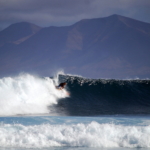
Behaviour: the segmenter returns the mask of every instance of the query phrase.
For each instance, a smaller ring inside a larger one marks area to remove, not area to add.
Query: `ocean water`
[[[32,149],[41,150],[64,150],[62,149],[71,150],[126,150],[133,149],[150,150],[150,80],[120,80],[92,79],[88,79],[76,76],[66,75],[58,75],[52,78],[46,77],[40,77],[29,74],[21,74],[15,77],[7,77],[0,79],[0,150],[27,150]],[[67,82],[67,87],[62,91],[57,90],[54,86],[64,81]]]

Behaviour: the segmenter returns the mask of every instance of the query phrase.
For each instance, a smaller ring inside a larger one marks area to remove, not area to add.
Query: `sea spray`
[[[48,77],[46,78],[41,78],[37,76],[28,74],[20,74],[19,76],[13,77],[7,77],[0,79],[0,107],[1,105],[0,114],[1,116],[22,114],[34,114],[49,113],[50,111],[48,106],[50,106],[54,104],[57,104],[58,99],[66,96],[65,90],[60,92],[61,91],[56,90],[55,85],[52,79]],[[55,78],[55,83],[57,80],[57,78]]]

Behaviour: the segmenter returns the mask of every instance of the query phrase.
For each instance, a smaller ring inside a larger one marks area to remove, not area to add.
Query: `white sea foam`
[[[76,146],[93,147],[103,147],[107,148],[111,147],[128,147],[132,148],[139,147],[150,147],[150,126],[128,126],[109,124],[100,124],[96,122],[92,122],[88,124],[79,123],[81,124],[68,125],[64,124],[60,125],[53,125],[47,124],[30,126],[26,126],[18,124],[11,125],[9,124],[1,124],[0,129],[0,147],[16,147],[37,148],[57,146],[68,146],[72,147]]]
[[[20,74],[19,76],[15,77],[7,77],[0,79],[0,108],[1,106],[0,112],[0,116],[23,114],[32,114],[49,113],[50,111],[47,107],[51,105],[57,103],[58,99],[66,96],[66,94],[65,90],[61,91],[56,90],[54,83],[58,83],[58,78],[55,78],[55,80],[53,80],[47,77],[48,78],[40,78],[40,77],[28,74]]]

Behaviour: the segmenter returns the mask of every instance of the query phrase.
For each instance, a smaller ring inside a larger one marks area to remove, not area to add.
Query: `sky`
[[[42,27],[55,26],[65,26],[73,24],[82,19],[98,18],[105,17],[109,16],[113,14],[116,14],[136,19],[141,21],[150,23],[150,0],[0,0],[0,30],[4,29],[5,28],[14,23],[21,22],[28,22],[33,23]]]

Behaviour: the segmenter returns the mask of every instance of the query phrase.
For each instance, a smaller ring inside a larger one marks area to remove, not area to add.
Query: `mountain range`
[[[43,76],[51,76],[53,73],[62,69],[67,73],[81,75],[86,77],[95,78],[132,78],[138,77],[141,78],[150,78],[150,24],[126,17],[115,14],[104,18],[84,19],[72,25],[68,26],[54,27],[56,26],[42,27],[26,22],[16,23],[11,25],[0,32],[0,77],[23,72],[27,72],[36,73]]]

